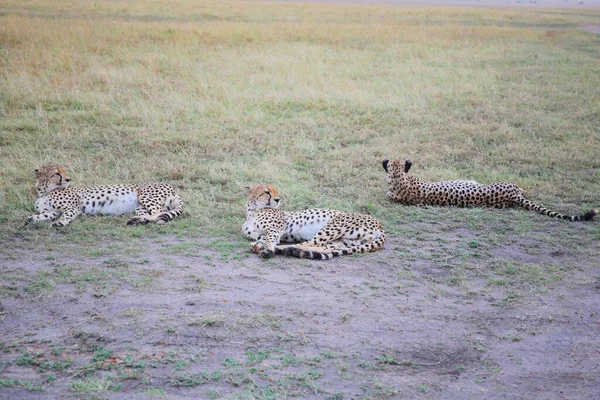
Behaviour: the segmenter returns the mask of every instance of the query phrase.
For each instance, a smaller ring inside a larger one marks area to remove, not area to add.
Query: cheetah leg
[[[136,208],[135,213],[137,217],[142,217],[150,215],[149,213],[143,205],[140,205]]]
[[[148,199],[142,196],[139,196],[139,202],[140,204],[136,210],[136,217],[131,218],[127,223],[127,225],[146,224],[150,222],[154,222],[158,224],[163,224],[179,216],[183,211],[183,204],[179,196],[175,195],[168,198],[163,202],[153,199]],[[138,210],[144,210],[145,214],[142,215],[138,214]]]
[[[266,231],[265,238],[264,246],[262,248],[258,248],[258,254],[263,258],[269,258],[275,253],[275,249],[277,245],[280,241],[283,230],[278,230],[270,229]],[[263,242],[259,241],[255,243],[260,243],[261,246]]]
[[[348,228],[344,220],[334,218],[320,231],[311,240],[296,245],[282,246],[277,246],[277,252],[283,254],[293,255],[304,258],[315,258],[326,259],[335,256],[358,252],[362,253],[374,251],[382,247],[385,242],[385,233],[380,229],[372,229],[365,227],[358,227]]]
[[[57,211],[45,210],[39,214],[32,215],[28,217],[25,223],[26,225],[32,222],[54,221],[59,215],[60,213]]]
[[[394,201],[401,202],[402,199],[397,194],[390,190],[386,192],[386,196],[387,196],[389,200]]]
[[[136,209],[136,216],[128,220],[127,225],[147,224],[148,223],[157,221],[162,211],[162,204],[156,200],[143,198],[142,196],[139,196],[139,205]],[[144,210],[146,214],[142,215],[138,214],[138,210]]]
[[[347,249],[356,246],[363,244],[364,244],[364,240],[354,239],[348,239],[342,238],[344,239],[337,240],[331,243],[324,247],[329,248],[335,250]]]
[[[68,224],[78,216],[81,214],[81,210],[77,208],[68,208],[70,209],[65,210],[58,220],[57,220],[51,225],[54,227],[60,227],[65,226]]]
[[[352,253],[355,252],[361,252],[361,253],[373,251],[379,248],[383,245],[383,242],[380,243],[381,235],[376,233],[367,234],[360,239],[342,239],[342,247],[340,247],[340,250],[345,249]],[[386,239],[383,237],[383,241]]]

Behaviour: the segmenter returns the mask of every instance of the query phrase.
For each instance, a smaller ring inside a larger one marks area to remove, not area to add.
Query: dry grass
[[[597,20],[598,12],[507,10],[431,7],[340,6],[239,2],[54,2],[8,0],[0,5],[0,181],[2,192],[0,217],[13,232],[32,208],[32,169],[45,162],[66,164],[76,185],[164,179],[180,187],[188,211],[187,220],[171,227],[176,233],[236,235],[242,219],[243,186],[258,180],[279,184],[287,207],[327,206],[370,211],[389,221],[399,210],[384,199],[385,184],[379,163],[383,158],[410,157],[416,162],[414,172],[431,179],[470,178],[482,181],[511,180],[528,189],[533,198],[571,213],[597,204],[600,178],[599,37],[573,28]],[[116,231],[123,220],[111,221],[103,228]]]

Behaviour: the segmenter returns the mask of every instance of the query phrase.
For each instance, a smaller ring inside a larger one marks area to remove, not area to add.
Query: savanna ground
[[[559,211],[575,214],[600,205],[600,36],[578,29],[598,24],[599,10],[516,9],[512,10],[442,7],[203,2],[7,1],[0,2],[0,398],[142,398],[271,399],[291,397],[325,399],[444,398],[592,398],[600,393],[600,310],[599,224],[558,221],[523,210],[417,208],[388,203],[381,159],[412,158],[414,173],[430,179],[510,180],[527,189],[528,198]],[[320,262],[281,258],[263,261],[248,252],[248,243],[238,234],[244,217],[244,186],[261,180],[279,187],[286,210],[317,206],[372,213],[381,220],[390,237],[383,252]],[[32,169],[48,161],[65,165],[75,185],[167,180],[178,188],[186,204],[186,215],[165,226],[125,227],[126,217],[81,217],[60,231],[45,225],[22,226],[33,210]]]

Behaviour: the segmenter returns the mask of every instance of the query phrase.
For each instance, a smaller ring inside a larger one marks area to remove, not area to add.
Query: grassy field
[[[505,9],[450,7],[339,5],[289,3],[162,1],[3,1],[0,5],[0,311],[4,357],[0,359],[0,394],[25,396],[26,390],[56,391],[78,397],[106,397],[125,389],[140,396],[184,396],[260,398],[310,397],[319,398],[459,397],[472,386],[451,389],[438,378],[456,373],[488,391],[473,393],[474,398],[509,389],[524,382],[502,382],[505,366],[475,333],[466,331],[470,319],[455,330],[473,353],[445,370],[426,354],[437,353],[434,346],[407,362],[384,337],[370,348],[347,351],[332,345],[337,339],[312,332],[318,309],[279,303],[262,304],[247,288],[268,292],[286,276],[282,297],[292,302],[330,294],[401,314],[410,326],[424,315],[388,307],[410,291],[413,310],[442,310],[433,320],[446,322],[452,312],[438,303],[459,293],[474,313],[478,303],[508,311],[494,320],[501,326],[521,312],[538,315],[536,299],[565,306],[562,323],[568,325],[570,290],[592,296],[598,272],[600,229],[597,222],[582,224],[562,222],[521,210],[461,210],[408,207],[388,203],[381,159],[411,158],[414,173],[428,179],[473,179],[485,183],[507,179],[526,189],[527,197],[557,211],[574,214],[600,205],[600,36],[577,29],[600,20],[599,10]],[[285,208],[327,207],[370,213],[380,218],[391,239],[385,252],[329,264],[277,259],[264,263],[248,255],[246,241],[239,234],[244,215],[244,187],[258,181],[277,185]],[[48,162],[65,165],[74,185],[166,180],[178,188],[187,209],[183,217],[165,226],[124,227],[127,217],[81,217],[60,231],[46,225],[22,226],[33,207],[33,169]],[[221,302],[190,315],[126,303],[138,298],[201,303],[205,296],[226,293],[231,304],[239,289],[249,297],[236,300],[239,309],[223,311]],[[64,327],[51,322],[60,338],[17,315],[24,310],[53,322],[42,310],[65,296],[81,304]],[[569,351],[600,350],[595,316],[583,329],[581,342],[569,342]],[[155,332],[181,339],[179,347],[121,339]],[[522,345],[524,332],[496,334],[497,345]],[[331,319],[372,318],[355,311],[330,308]],[[214,346],[200,348],[182,339],[189,330]],[[587,374],[581,387],[583,397],[599,388]],[[399,323],[385,320],[389,329],[417,347],[419,342],[400,335]],[[417,339],[430,329],[426,323],[413,333]],[[231,282],[218,273],[221,268],[236,276]],[[546,384],[574,382],[548,377]],[[293,367],[282,384],[281,370]],[[108,326],[115,315],[126,322]],[[369,381],[351,386],[365,373]],[[151,380],[150,365],[161,374]],[[344,284],[360,287],[346,292]]]
[[[74,182],[80,185],[163,179],[180,186],[188,212],[184,225],[186,234],[236,235],[243,209],[243,186],[258,180],[278,184],[288,207],[327,206],[372,212],[387,220],[397,215],[399,208],[386,203],[381,159],[411,157],[415,163],[414,172],[431,179],[470,178],[482,181],[512,180],[528,190],[536,200],[574,212],[598,204],[600,149],[599,36],[571,29],[597,20],[599,12],[515,11],[480,9],[384,7],[283,4],[178,2],[163,13],[164,3],[65,2],[6,2],[2,4],[1,45],[1,120],[2,222],[16,228],[32,209],[32,169],[45,162],[65,164]],[[92,221],[70,229],[120,226],[123,221]]]

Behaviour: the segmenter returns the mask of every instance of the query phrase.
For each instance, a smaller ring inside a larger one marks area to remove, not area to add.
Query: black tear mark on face
[[[410,160],[406,160],[405,163],[405,173],[408,173],[410,169],[412,166],[412,162]]]

